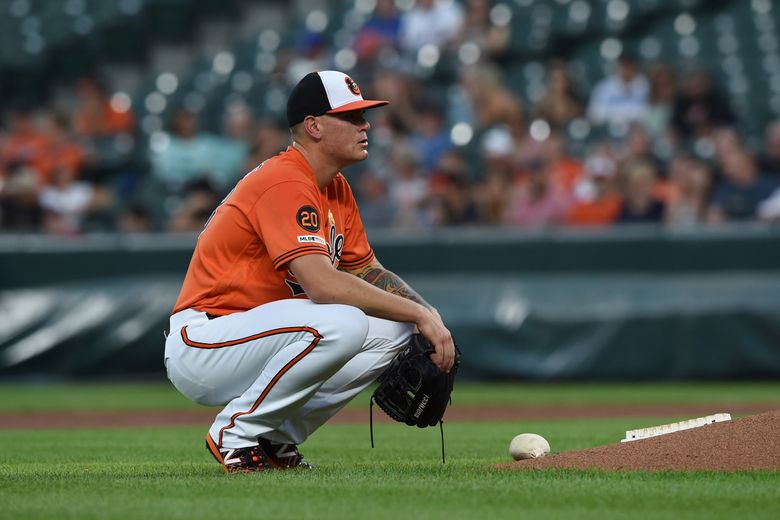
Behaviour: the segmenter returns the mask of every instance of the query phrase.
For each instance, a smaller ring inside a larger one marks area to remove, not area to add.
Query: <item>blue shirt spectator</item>
[[[422,107],[418,113],[418,126],[415,131],[411,136],[410,140],[420,160],[421,165],[424,170],[429,173],[436,167],[442,154],[453,147],[447,131],[444,125],[443,116],[440,110],[434,106],[429,105]]]
[[[755,218],[759,204],[770,196],[777,187],[777,183],[774,179],[761,175],[757,168],[755,159],[743,148],[724,156],[722,168],[723,178],[716,188],[710,209],[709,220],[716,223],[725,220],[743,220]]]
[[[175,191],[182,189],[187,184],[200,178],[205,177],[218,188],[222,190],[229,190],[241,174],[248,152],[247,146],[239,141],[215,135],[199,132],[196,114],[183,109],[176,112],[172,118],[171,131],[168,142],[152,144],[151,164],[153,177]]]

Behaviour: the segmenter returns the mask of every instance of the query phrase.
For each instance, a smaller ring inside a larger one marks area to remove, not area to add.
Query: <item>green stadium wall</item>
[[[675,233],[655,228],[630,228],[597,232],[550,232],[531,235],[499,230],[449,230],[431,234],[369,233],[380,261],[402,276],[439,309],[463,350],[462,377],[476,379],[597,380],[639,380],[773,378],[780,376],[780,233],[764,225]],[[197,237],[189,235],[123,236],[110,235],[65,240],[30,236],[2,236],[0,245],[0,377],[65,379],[163,376],[163,333]]]

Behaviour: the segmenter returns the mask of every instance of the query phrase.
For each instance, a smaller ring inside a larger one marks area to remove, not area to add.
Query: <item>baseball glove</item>
[[[419,333],[412,335],[409,343],[394,359],[378,381],[379,385],[372,395],[371,402],[376,402],[385,413],[395,420],[411,426],[426,427],[440,424],[446,408],[451,399],[455,375],[460,363],[460,352],[456,349],[455,363],[449,373],[444,373],[431,361],[430,356],[434,349],[427,339]]]

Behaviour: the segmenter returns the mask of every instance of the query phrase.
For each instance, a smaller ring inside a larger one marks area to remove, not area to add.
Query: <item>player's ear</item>
[[[305,131],[310,136],[315,139],[320,139],[322,136],[322,127],[320,121],[317,117],[313,116],[307,116],[302,123]]]

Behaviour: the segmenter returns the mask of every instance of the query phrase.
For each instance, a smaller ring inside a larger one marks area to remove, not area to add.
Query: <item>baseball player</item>
[[[338,70],[308,73],[293,89],[288,99],[287,117],[294,143],[285,151],[267,160],[246,175],[216,209],[200,235],[172,315],[165,346],[165,363],[169,379],[182,394],[199,404],[223,406],[206,435],[207,448],[227,472],[308,467],[297,446],[379,376],[417,328],[436,348],[431,358],[445,373],[451,369],[455,353],[452,337],[438,313],[396,275],[380,265],[367,239],[354,198],[341,169],[367,158],[369,123],[363,118],[364,111],[388,102],[364,99],[356,82]]]

